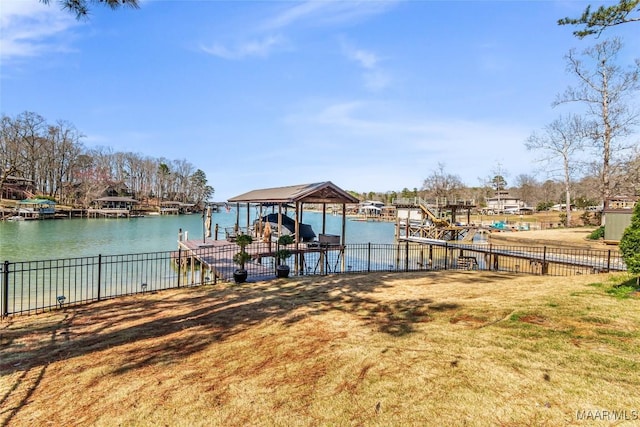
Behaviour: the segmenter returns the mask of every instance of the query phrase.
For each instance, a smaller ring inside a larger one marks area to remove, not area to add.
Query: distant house
[[[566,211],[566,204],[555,204],[548,209],[551,211],[555,211],[559,212]],[[571,204],[570,206],[570,210],[574,211],[576,208],[574,204]]]
[[[492,215],[492,214],[515,213],[520,213],[521,209],[527,210],[524,202],[517,198],[509,195],[509,193],[505,191],[495,192],[494,197],[486,198],[486,207],[481,210],[482,213]]]
[[[639,198],[624,196],[618,196],[614,197],[608,199],[607,207],[610,209],[633,209]]]
[[[604,240],[605,242],[614,244],[620,241],[625,230],[630,224],[635,204],[638,203],[638,198],[630,197],[616,197],[608,199],[607,204],[608,208],[604,209],[603,213],[605,217],[605,225]]]
[[[11,175],[7,175],[1,187],[1,198],[11,200],[21,200],[32,197],[35,190],[35,186],[32,180]]]
[[[55,208],[56,204],[54,201],[43,199],[26,199],[19,201],[16,205],[15,212],[16,216],[22,217],[25,219],[40,219],[53,218],[55,215]]]
[[[373,216],[380,215],[384,206],[384,203],[379,201],[374,201],[368,200],[370,201],[364,201],[358,204],[358,213],[364,215]]]
[[[112,217],[131,217],[135,205],[139,203],[137,200],[129,197],[103,197],[93,201],[93,207],[87,210],[88,216],[99,217],[97,216]]]
[[[103,197],[133,197],[133,194],[125,183],[121,181],[117,182],[108,182],[106,188],[102,192]]]
[[[178,202],[179,201],[164,201],[160,203],[160,215],[174,215],[192,213],[195,207],[195,204]]]

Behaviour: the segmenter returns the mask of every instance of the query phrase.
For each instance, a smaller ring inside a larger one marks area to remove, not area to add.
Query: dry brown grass
[[[512,245],[541,246],[565,248],[579,249],[606,250],[618,251],[618,245],[610,245],[601,240],[591,240],[587,238],[595,229],[595,227],[580,227],[578,228],[563,228],[510,232],[498,232],[490,234],[490,241],[495,244],[504,245]]]
[[[640,411],[638,396],[640,388],[640,299],[616,299],[605,292],[612,275],[555,278],[479,272],[447,272],[436,273],[349,275],[184,289],[113,300],[36,316],[8,319],[0,323],[0,425],[22,426],[65,425],[187,426],[272,425],[419,425],[520,426],[595,425],[577,420],[576,411],[617,410]]]

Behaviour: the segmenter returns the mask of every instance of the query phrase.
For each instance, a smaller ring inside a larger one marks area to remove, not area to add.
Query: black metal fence
[[[0,265],[1,282],[0,305],[2,316],[42,312],[53,309],[123,296],[186,286],[196,286],[214,282],[221,276],[226,279],[221,266],[214,271],[201,268],[196,259],[206,259],[208,266],[227,265],[228,272],[232,268],[228,262],[237,248],[232,245],[222,248],[206,248],[196,257],[187,250],[121,255],[116,255],[36,261],[14,262],[6,261]],[[402,242],[394,244],[357,244],[309,248],[286,260],[294,274],[305,275],[375,272],[400,272],[442,270],[483,270],[563,276],[627,270],[617,250],[584,250],[486,245],[463,245],[459,244]],[[273,258],[265,257],[249,270],[249,281],[275,278],[275,265]]]

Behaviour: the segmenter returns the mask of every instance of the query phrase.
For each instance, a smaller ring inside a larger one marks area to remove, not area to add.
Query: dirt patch
[[[607,249],[617,250],[617,245],[608,245],[601,241],[588,240],[588,236],[593,232],[594,228],[586,227],[580,228],[556,229],[509,232],[495,232],[490,234],[489,238],[492,243],[497,244],[508,244],[538,246],[563,247],[571,248],[592,249],[609,250]]]
[[[519,320],[523,322],[538,325],[543,325],[547,323],[547,319],[545,317],[537,315],[528,315],[524,316],[521,316]]]

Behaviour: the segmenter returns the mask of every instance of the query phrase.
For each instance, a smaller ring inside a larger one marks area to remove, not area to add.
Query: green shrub
[[[594,240],[598,240],[604,238],[604,226],[601,226],[592,232],[588,237],[588,239]]]
[[[628,270],[631,274],[640,274],[640,201],[637,202],[632,216],[630,225],[625,230],[621,239],[619,247]]]

